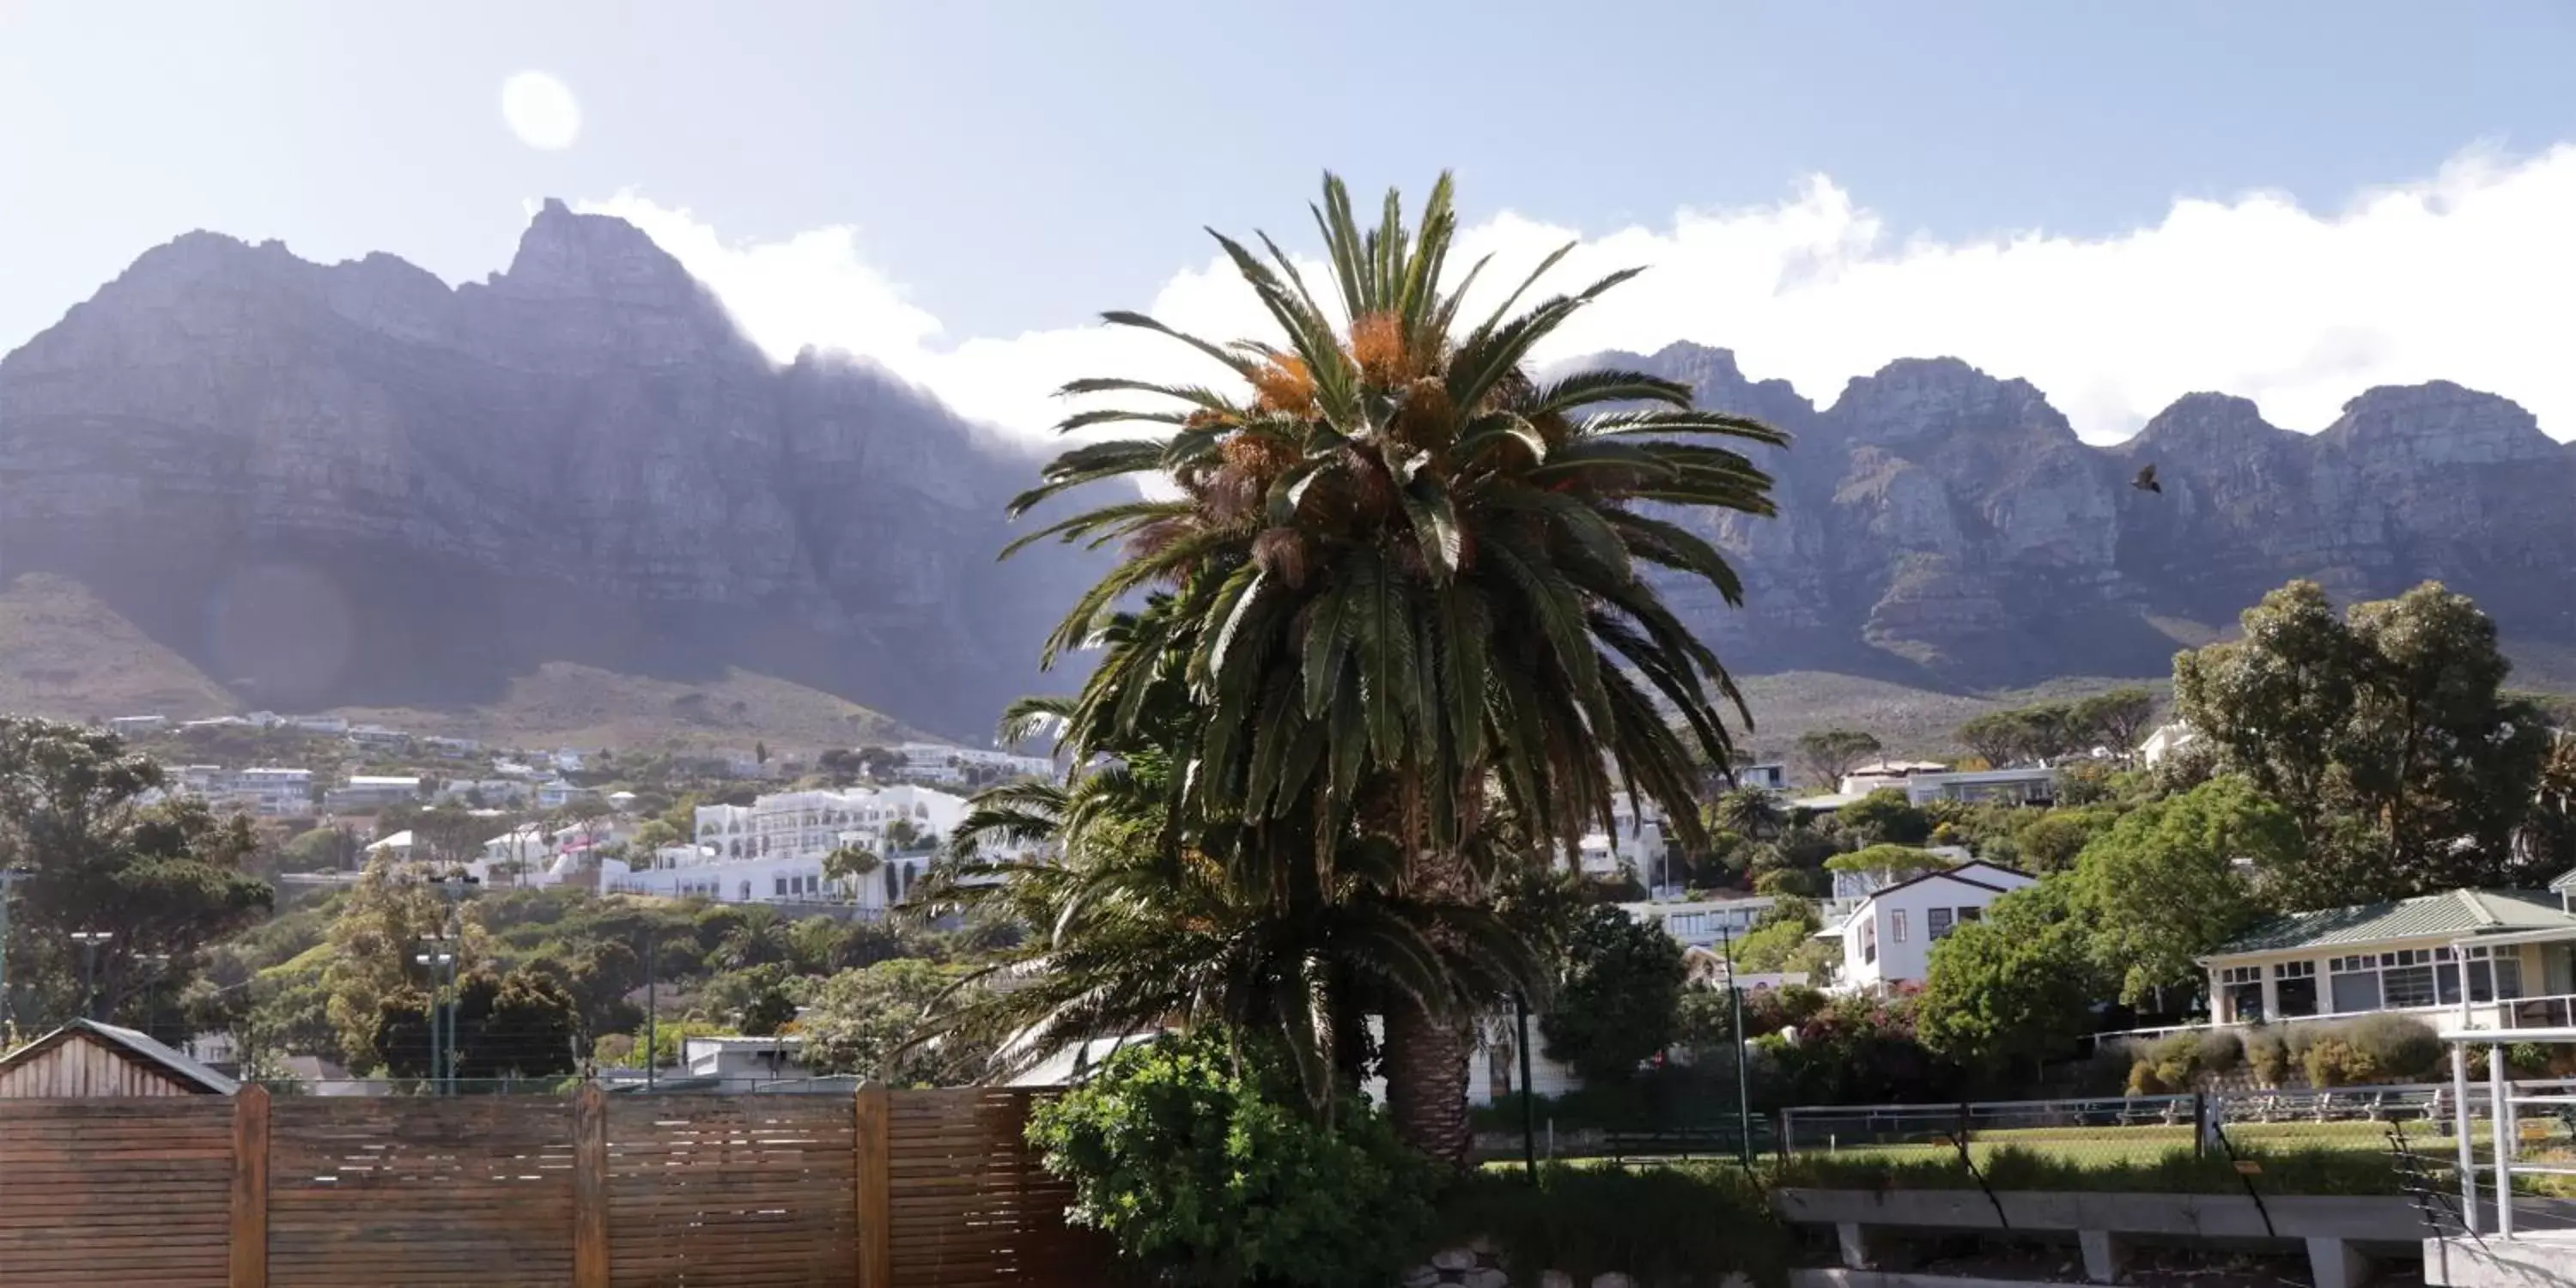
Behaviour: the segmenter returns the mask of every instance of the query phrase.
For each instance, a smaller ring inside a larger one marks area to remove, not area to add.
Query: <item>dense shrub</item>
[[[1791,1251],[1789,1234],[1774,1214],[1759,1185],[1742,1172],[1722,1167],[1621,1169],[1552,1166],[1541,1170],[1536,1186],[1517,1173],[1478,1175],[1457,1186],[1440,1204],[1441,1247],[1483,1238],[1498,1246],[1515,1283],[1538,1283],[1542,1271],[1564,1271],[1579,1285],[1607,1272],[1624,1272],[1641,1285],[1715,1284],[1738,1272],[1757,1284],[1781,1282]]]
[[[2289,1046],[2282,1035],[2269,1029],[2257,1028],[2247,1033],[2243,1040],[2243,1051],[2246,1063],[2259,1084],[2268,1087],[2278,1087],[2286,1076],[2290,1065]]]
[[[1067,1219],[1107,1231],[1124,1254],[1152,1267],[1163,1283],[1198,1288],[1315,1286],[1392,1282],[1431,1229],[1433,1177],[1424,1161],[1397,1142],[1382,1118],[1362,1104],[1344,1105],[1334,1123],[1317,1123],[1274,1061],[1246,1042],[1240,1056],[1219,1036],[1169,1037],[1118,1052],[1089,1081],[1034,1110],[1028,1130],[1049,1171],[1072,1182],[1075,1196]]]
[[[2410,1016],[2384,1014],[2364,1017],[2341,1027],[2343,1037],[2358,1054],[2367,1058],[2381,1081],[2420,1081],[2434,1078],[2443,1066],[2444,1048],[2433,1028]]]
[[[2201,1070],[2212,1075],[2222,1076],[2232,1072],[2242,1063],[2245,1055],[2244,1043],[2235,1032],[2227,1030],[2215,1030],[2199,1035],[2197,1040],[2196,1059]]]
[[[2372,1056],[2361,1050],[2341,1034],[2330,1033],[2318,1036],[2311,1041],[2300,1060],[2312,1087],[2327,1088],[2364,1084],[2378,1080],[2379,1069]]]

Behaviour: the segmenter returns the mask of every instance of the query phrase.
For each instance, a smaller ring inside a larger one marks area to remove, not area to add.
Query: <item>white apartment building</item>
[[[154,714],[114,717],[106,723],[111,732],[124,736],[134,736],[151,733],[167,729],[171,723],[165,715]]]
[[[1741,939],[1778,901],[1769,895],[1746,898],[1681,902],[1627,903],[1619,907],[1637,921],[1658,925],[1685,948],[1713,947],[1728,939]]]
[[[611,889],[732,902],[854,900],[864,909],[881,910],[901,901],[927,872],[934,857],[928,846],[953,832],[967,813],[964,798],[927,788],[905,785],[873,789],[813,790],[761,795],[749,806],[713,805],[697,809],[694,844],[666,847],[647,859],[602,862],[603,883]],[[884,860],[880,872],[847,885],[828,881],[822,870],[825,858],[844,845],[870,850]],[[885,837],[898,820],[908,823],[915,840],[907,852],[900,853]]]
[[[387,776],[353,775],[344,786],[331,789],[326,795],[326,805],[336,811],[351,811],[381,808],[385,806],[418,801],[420,792],[420,779],[416,776]]]
[[[411,739],[410,734],[404,731],[376,725],[355,725],[347,729],[345,736],[353,744],[383,748],[400,748],[408,745]]]
[[[1652,801],[1645,802],[1641,812],[1622,794],[1613,804],[1610,831],[1586,833],[1578,842],[1579,869],[1587,876],[1609,877],[1628,871],[1651,888],[1660,889],[1669,879],[1663,865],[1668,853],[1661,811]]]
[[[1985,910],[2004,894],[2036,883],[2033,877],[1988,862],[1973,861],[1884,886],[1865,897],[1838,924],[1818,934],[1841,938],[1845,955],[1834,986],[1839,992],[1873,992],[1903,984],[1918,984],[1927,977],[1930,946],[1959,925],[1982,919]]]
[[[1908,776],[1902,784],[1910,803],[1918,806],[1943,801],[2007,804],[2050,804],[2056,799],[2058,770],[2044,765],[1997,770],[1925,773]]]
[[[213,765],[186,765],[168,771],[172,793],[197,796],[218,809],[232,809],[265,818],[305,817],[315,812],[311,793],[313,778],[310,769],[280,767],[251,767],[232,771]]]

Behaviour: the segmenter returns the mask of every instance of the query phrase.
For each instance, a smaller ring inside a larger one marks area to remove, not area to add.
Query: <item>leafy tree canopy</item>
[[[1683,953],[1678,943],[1660,927],[1636,919],[1615,906],[1591,905],[1575,922],[1557,988],[1540,1022],[1548,1056],[1571,1065],[1588,1083],[1619,1081],[1633,1076],[1640,1065],[1672,1044],[1684,980]]]

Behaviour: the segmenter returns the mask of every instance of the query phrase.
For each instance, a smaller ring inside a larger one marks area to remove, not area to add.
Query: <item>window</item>
[[[1907,941],[1908,935],[1907,925],[1908,915],[1905,909],[1896,909],[1891,912],[1892,941],[1896,943],[1903,943]]]
[[[2316,964],[2312,961],[2280,963],[2274,967],[2276,1009],[2283,1018],[2312,1016],[2318,1013],[2318,986],[2316,976]]]
[[[1962,924],[1977,922],[1982,920],[1982,908],[1974,907],[1962,907],[1957,910],[1957,919]]]
[[[2378,954],[2360,954],[2329,959],[2331,1009],[2337,1013],[2366,1012],[2382,1009],[2383,998]]]
[[[2235,1022],[2260,1022],[2264,1017],[2262,986],[2263,968],[2258,965],[2222,968],[2220,980],[2227,1015]]]
[[[2382,1005],[2387,1008],[2432,1006],[2436,1003],[2437,992],[2434,980],[2433,949],[2396,950],[2382,955]]]
[[[789,893],[787,879],[783,877],[776,877],[773,882],[774,888],[773,892],[774,896],[783,897]]]
[[[2470,1000],[2480,1002],[2519,998],[2522,994],[2521,963],[2518,951],[2513,948],[2472,947],[2461,950]],[[2460,962],[2454,962],[2451,949],[2436,950],[2438,985],[2442,1003],[2457,1003],[2460,999]]]
[[[1931,940],[1940,940],[1948,934],[1953,927],[1953,910],[1949,908],[1932,908],[1927,911],[1927,932]]]
[[[1861,950],[1861,958],[1864,963],[1874,963],[1877,958],[1877,945],[1876,922],[1874,917],[1862,922],[1860,928]]]

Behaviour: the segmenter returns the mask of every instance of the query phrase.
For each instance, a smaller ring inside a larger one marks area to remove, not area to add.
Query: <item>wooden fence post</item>
[[[608,1223],[606,1107],[603,1092],[596,1083],[585,1083],[574,1099],[573,1248],[573,1288],[608,1288],[611,1281]]]
[[[893,1256],[891,1190],[891,1092],[884,1084],[870,1084],[858,1090],[855,1107],[855,1193],[858,1255],[857,1288],[893,1288]]]
[[[268,1263],[267,1218],[271,1112],[270,1093],[256,1083],[242,1086],[234,1098],[232,1132],[233,1173],[230,1199],[229,1288],[266,1288]]]

